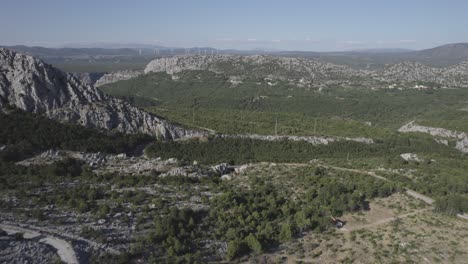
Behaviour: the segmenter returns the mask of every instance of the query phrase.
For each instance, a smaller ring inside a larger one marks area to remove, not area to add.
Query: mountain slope
[[[174,139],[182,137],[199,135],[199,132],[189,131],[171,124],[155,116],[145,112],[127,103],[104,94],[92,86],[83,85],[75,76],[63,72],[35,58],[1,48],[0,53],[0,108],[10,105],[28,112],[38,113],[59,121],[75,123],[87,127],[119,131],[125,133],[143,133],[166,139]]]
[[[411,82],[428,82],[446,86],[457,87],[468,87],[468,60],[449,67],[441,68],[435,68],[416,62],[409,62],[404,62],[388,66],[383,71],[377,71],[372,74],[373,78],[380,81],[389,82],[396,82],[400,83]]]
[[[436,82],[440,81],[440,75],[443,71],[440,69],[432,68],[417,62],[403,62],[385,68],[385,70],[375,73],[374,75],[376,79],[381,80],[397,82],[413,82],[417,81],[432,82]]]
[[[463,60],[468,59],[468,43],[452,43],[454,44],[449,44],[436,47],[428,49],[412,52],[412,54],[418,57],[427,58],[431,58],[435,59],[439,58],[444,59],[458,59]]]
[[[150,62],[145,69],[145,73],[154,72],[165,72],[169,74],[177,73],[186,70],[207,70],[215,72],[222,72],[229,76],[247,76],[260,78],[283,79],[302,79],[306,81],[312,81],[316,83],[329,82],[338,82],[336,83],[349,82],[351,79],[356,80],[366,75],[365,71],[355,70],[348,67],[304,58],[297,58],[279,57],[264,55],[243,56],[231,55],[215,55],[213,56],[176,56],[168,58],[157,59]]]

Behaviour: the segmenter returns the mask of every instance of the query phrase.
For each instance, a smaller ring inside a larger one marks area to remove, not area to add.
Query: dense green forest
[[[183,124],[206,127],[223,132],[228,130],[232,133],[272,133],[274,124],[277,117],[284,133],[305,134],[304,130],[313,131],[314,121],[317,117],[319,126],[331,122],[336,134],[354,127],[379,133],[382,128],[393,130],[412,120],[435,126],[440,126],[455,130],[468,131],[467,115],[461,109],[467,108],[468,89],[441,89],[421,91],[411,89],[399,90],[382,89],[372,90],[368,87],[325,87],[321,91],[316,87],[300,87],[285,81],[276,81],[274,86],[269,85],[268,81],[246,76],[241,83],[235,85],[230,82],[228,76],[207,71],[186,71],[177,74],[176,80],[166,73],[156,73],[144,75],[136,78],[107,85],[102,87],[105,92],[134,102],[144,107],[154,106],[149,110]],[[317,132],[322,133],[333,133],[331,127]],[[367,127],[363,122],[369,122],[378,128]],[[344,121],[342,125],[338,121]]]
[[[385,159],[389,162],[401,162],[400,154],[410,152],[421,152],[426,153],[437,152],[444,155],[457,157],[461,155],[456,150],[444,145],[438,144],[428,137],[420,137],[401,134],[386,139],[378,140],[373,144],[367,144],[350,141],[343,141],[330,143],[326,145],[315,145],[306,143],[302,141],[291,141],[287,140],[275,141],[267,141],[250,139],[210,137],[208,140],[195,140],[176,142],[155,142],[146,148],[145,153],[151,157],[159,157],[166,158],[175,157],[184,160],[192,161],[195,160],[207,164],[212,164],[224,162],[228,162],[234,164],[265,161],[276,162],[306,162],[318,158],[333,159],[337,161],[349,159],[349,158],[358,160],[378,158]]]
[[[311,166],[279,173],[276,177],[287,179],[292,182],[285,187],[284,180],[273,181],[264,175],[250,174],[245,184],[251,187],[243,189],[235,183],[221,181],[217,178],[197,179],[177,178],[160,178],[152,176],[126,175],[95,175],[79,162],[69,159],[49,165],[28,167],[12,166],[1,170],[2,191],[17,194],[21,205],[33,201],[39,208],[31,211],[8,207],[8,203],[0,202],[0,208],[21,214],[25,214],[41,221],[48,220],[41,208],[50,204],[80,213],[89,213],[98,220],[110,213],[125,212],[139,215],[137,229],[145,231],[143,235],[137,237],[135,243],[129,251],[119,256],[96,256],[92,261],[100,262],[112,259],[123,261],[128,258],[142,257],[153,263],[167,263],[204,262],[214,253],[203,246],[206,241],[221,241],[227,245],[225,259],[232,260],[250,254],[258,254],[273,250],[280,244],[297,238],[303,231],[322,232],[333,227],[330,220],[330,216],[339,216],[348,211],[367,210],[368,200],[377,197],[385,197],[400,189],[397,184],[368,178],[367,176],[345,172],[332,173],[322,168]],[[171,191],[176,190],[179,195],[202,195],[201,190],[207,190],[211,193],[218,193],[211,199],[202,199],[207,209],[180,209],[175,206],[179,201],[169,198]],[[158,195],[135,191],[116,192],[110,187],[115,185],[121,188],[154,185],[162,186]],[[83,227],[80,235],[104,243],[107,237],[98,230]],[[53,184],[62,183],[66,179],[78,183],[65,188]],[[157,210],[148,210],[149,203],[155,204]],[[40,189],[49,188],[47,192],[34,192],[36,188]],[[131,208],[123,207],[124,203],[134,204]],[[293,191],[300,187],[302,192]]]
[[[155,73],[108,85],[101,88],[106,92],[133,102],[161,116],[193,128],[206,129],[225,134],[238,134],[327,135],[356,137],[363,136],[373,138],[376,144],[367,145],[351,142],[340,142],[322,146],[313,146],[299,142],[264,142],[248,140],[214,138],[206,142],[195,141],[152,144],[147,150],[148,155],[166,158],[172,157],[209,163],[228,162],[236,164],[261,161],[284,162],[306,162],[313,159],[325,159],[329,162],[355,168],[373,168],[381,166],[396,169],[414,170],[412,177],[389,173],[388,177],[439,200],[437,205],[438,211],[451,213],[465,211],[457,200],[468,201],[466,156],[450,148],[434,142],[432,138],[421,134],[404,135],[396,133],[397,128],[415,119],[418,124],[468,132],[468,117],[467,113],[468,89],[430,89],[423,91],[408,89],[401,90],[381,89],[371,89],[367,87],[343,87],[325,86],[319,91],[318,87],[297,86],[286,80],[276,80],[272,86],[265,80],[245,75],[241,83],[233,84],[227,75],[205,71],[186,71],[176,74],[176,78],[164,73]],[[414,153],[426,157],[426,162],[403,162],[399,156],[403,153]],[[452,193],[460,196],[449,198],[455,202],[447,202],[447,195]]]
[[[9,114],[0,113],[0,143],[7,146],[5,151],[0,152],[0,160],[13,160],[18,161],[34,153],[52,148],[81,151],[94,152],[121,153],[130,153],[139,145],[150,142],[153,138],[143,135],[126,135],[114,132],[111,133],[83,127],[77,125],[61,123],[48,119],[39,115],[28,113],[18,110],[12,110]]]

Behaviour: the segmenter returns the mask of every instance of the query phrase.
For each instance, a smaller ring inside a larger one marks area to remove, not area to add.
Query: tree
[[[227,254],[226,256],[228,260],[232,260],[237,257],[240,253],[240,245],[239,241],[235,240],[232,240],[228,242],[227,249]]]
[[[280,233],[279,237],[280,241],[285,242],[289,241],[293,238],[293,234],[292,227],[289,223],[285,223],[281,225]]]
[[[245,239],[246,242],[248,246],[253,252],[257,253],[257,254],[262,252],[263,251],[261,243],[258,240],[251,232]]]

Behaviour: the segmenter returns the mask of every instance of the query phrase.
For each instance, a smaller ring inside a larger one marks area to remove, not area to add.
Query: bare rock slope
[[[110,130],[115,130],[125,133],[143,133],[166,139],[173,139],[201,135],[200,132],[190,131],[171,124],[162,119],[141,110],[127,103],[107,95],[90,85],[85,85],[72,75],[61,71],[35,58],[17,53],[1,47],[0,52],[0,108],[10,105],[26,111],[41,114],[58,121],[75,123],[88,127]]]

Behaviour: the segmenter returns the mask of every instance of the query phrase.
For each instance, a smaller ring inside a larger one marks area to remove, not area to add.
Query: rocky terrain
[[[222,72],[227,75],[237,77],[246,75],[265,78],[278,79],[291,79],[302,82],[311,82],[317,84],[374,84],[382,82],[387,83],[409,83],[420,82],[437,84],[441,86],[468,87],[468,63],[464,62],[445,68],[433,68],[417,62],[409,61],[391,65],[382,70],[369,71],[353,69],[349,67],[310,59],[302,58],[277,57],[265,55],[242,56],[228,55],[196,56],[179,56],[157,59],[150,62],[145,69],[144,73],[157,72],[165,72],[169,74],[176,74],[185,70],[209,70],[215,72]]]
[[[443,128],[431,127],[418,125],[413,121],[401,127],[398,131],[406,133],[409,132],[414,132],[427,133],[435,137],[437,142],[447,145],[449,143],[446,141],[441,141],[440,137],[441,138],[455,140],[456,142],[455,148],[463,152],[468,152],[468,135],[463,132],[454,131]]]
[[[112,83],[123,80],[126,80],[140,76],[144,72],[138,71],[124,70],[126,71],[120,71],[108,73],[103,75],[93,83],[96,87],[98,87],[107,84]]]
[[[294,141],[303,141],[310,144],[317,145],[327,145],[330,143],[341,141],[351,141],[368,144],[372,144],[374,143],[373,139],[361,137],[357,138],[341,137],[334,137],[328,136],[330,137],[308,136],[288,136],[268,135],[248,134],[246,135],[219,135],[225,138],[229,137],[246,138],[258,140],[273,141],[289,140]]]
[[[231,76],[245,76],[246,74],[257,77],[277,79],[302,79],[306,81],[321,82],[347,82],[359,79],[367,74],[365,71],[355,70],[348,67],[319,61],[301,58],[296,58],[278,57],[263,55],[243,56],[227,55],[197,56],[176,56],[167,58],[163,58],[154,60],[148,64],[144,71],[145,73],[156,72],[165,72],[169,74],[175,74],[185,70],[209,70],[215,72],[222,72]]]
[[[3,263],[47,263],[55,263],[53,262],[59,259],[59,258],[55,251],[55,249],[49,245],[37,242],[37,241],[26,239],[19,239],[13,235],[0,234],[0,262]]]
[[[451,86],[468,87],[468,62],[465,61],[456,65],[444,68],[433,68],[417,62],[405,62],[389,66],[382,71],[380,71],[373,73],[373,77],[379,81],[388,82],[396,82],[400,83],[411,82],[417,82],[434,83],[445,86]]]
[[[404,62],[397,64],[388,66],[386,69],[381,72],[376,72],[373,74],[374,78],[381,81],[389,82],[414,82],[418,81],[431,82],[439,82],[443,80],[441,74],[442,70],[429,67],[420,63],[414,62]]]
[[[203,168],[194,164],[184,164],[176,159],[172,158],[163,161],[161,158],[150,159],[143,156],[137,157],[128,157],[124,154],[115,155],[100,153],[90,153],[59,150],[47,150],[47,151],[25,160],[16,163],[19,165],[26,166],[50,164],[67,158],[71,158],[82,161],[92,169],[95,173],[100,174],[112,173],[124,175],[157,175],[161,177],[170,176],[201,177],[205,177],[217,175],[219,176],[234,171],[234,167],[225,164],[221,164],[208,168]]]
[[[88,127],[110,130],[115,130],[125,133],[143,133],[166,139],[173,139],[183,137],[201,136],[200,132],[191,131],[178,127],[122,101],[106,95],[92,86],[85,85],[72,75],[63,72],[37,59],[2,48],[0,52],[0,107],[13,106],[28,112],[39,113],[55,120],[75,123]]]
[[[92,86],[101,78],[105,75],[107,74],[105,73],[92,73],[81,72],[77,73],[71,73],[73,76],[80,80],[81,83],[86,86]]]

